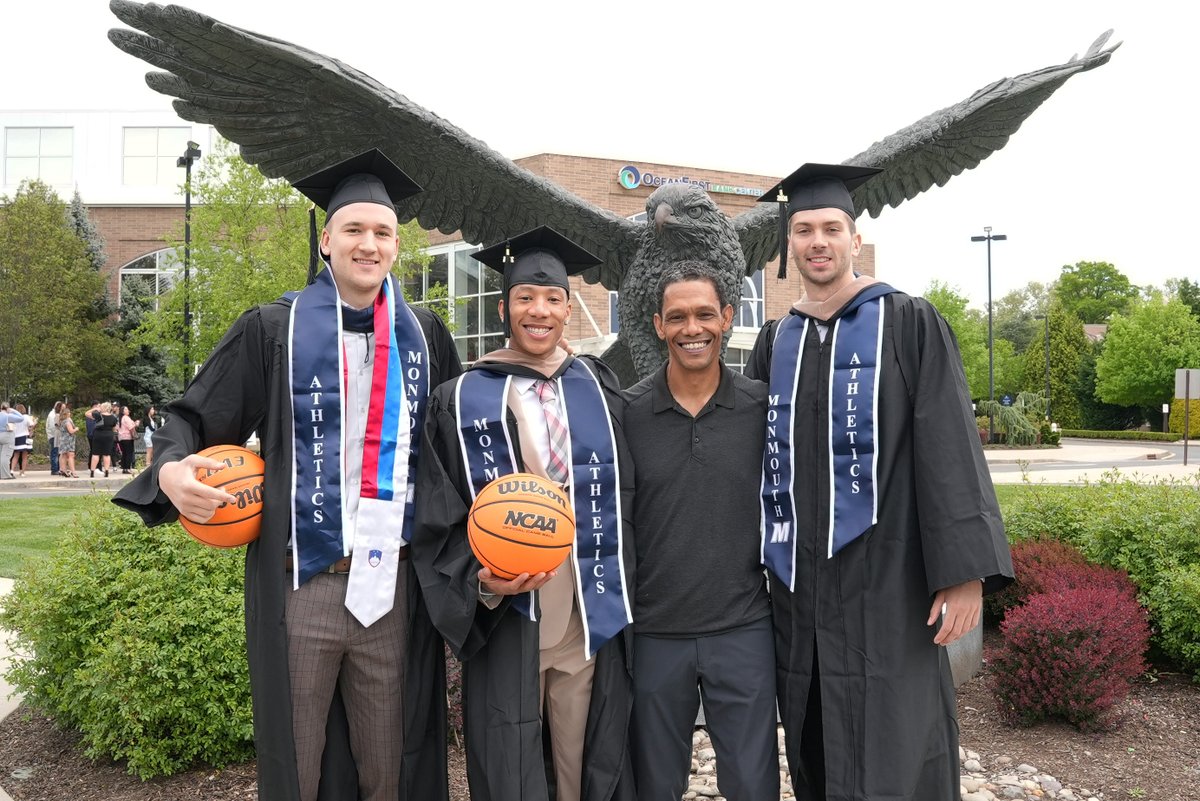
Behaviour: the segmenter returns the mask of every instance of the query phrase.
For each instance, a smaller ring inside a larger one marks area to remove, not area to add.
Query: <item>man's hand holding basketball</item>
[[[504,595],[515,595],[539,589],[557,574],[556,570],[534,574],[523,573],[511,580],[502,579],[496,576],[487,568],[483,566],[478,573],[480,585],[486,592],[499,596]]]
[[[224,490],[207,486],[195,477],[196,469],[220,470],[226,467],[226,463],[193,454],[181,460],[164,463],[159,470],[158,477],[159,487],[179,512],[190,520],[199,523],[207,522],[222,503],[236,503],[237,499]]]

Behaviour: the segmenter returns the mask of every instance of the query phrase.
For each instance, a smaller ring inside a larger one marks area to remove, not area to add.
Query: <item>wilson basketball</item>
[[[470,510],[467,527],[470,546],[480,562],[499,578],[512,579],[524,572],[531,575],[556,569],[569,554],[575,535],[575,518],[568,498],[559,486],[545,478],[527,473],[518,473],[501,477],[487,484],[477,496]]]
[[[258,455],[242,447],[230,445],[218,445],[200,451],[199,455],[225,463],[225,467],[218,470],[202,468],[196,470],[196,478],[206,485],[222,489],[235,497],[237,501],[223,503],[206,523],[198,523],[180,515],[179,522],[189,534],[202,543],[217,547],[230,548],[244,545],[258,538],[260,533],[264,478],[264,462]]]

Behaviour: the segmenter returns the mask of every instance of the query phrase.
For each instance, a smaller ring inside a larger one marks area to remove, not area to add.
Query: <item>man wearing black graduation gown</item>
[[[570,313],[568,276],[598,262],[594,256],[545,226],[475,254],[475,258],[505,273],[501,310],[509,345],[480,359],[461,378],[437,388],[430,400],[418,488],[420,497],[412,553],[432,619],[464,666],[464,719],[468,777],[473,801],[605,801],[634,798],[626,735],[631,707],[630,622],[632,474],[621,428],[619,382],[605,365],[592,357],[571,357],[557,346]],[[558,570],[505,581],[484,568],[467,545],[466,520],[473,498],[488,480],[516,471],[552,476],[572,498],[577,521],[576,546]],[[570,468],[553,477],[546,419],[537,399],[542,384],[549,385],[570,425]],[[611,455],[605,493],[616,512],[600,520],[592,489],[583,436],[598,436]]]
[[[761,199],[780,203],[787,234],[780,250],[784,265],[789,249],[805,280],[806,297],[785,317],[760,331],[746,373],[770,383],[767,440],[763,466],[764,560],[769,568],[775,625],[778,692],[796,798],[808,801],[952,801],[960,796],[955,697],[945,647],[978,624],[982,593],[998,590],[1011,581],[1012,567],[994,491],[982,453],[954,335],[931,304],[851,271],[861,244],[849,191],[879,170],[808,163]]]
[[[155,434],[155,463],[119,492],[113,502],[138,512],[150,526],[174,520],[181,512],[201,523],[229,496],[192,478],[194,468],[221,466],[194,454],[208,445],[242,443],[257,430],[266,467],[261,536],[247,547],[245,608],[260,799],[267,801],[345,800],[363,797],[417,801],[447,799],[443,647],[424,606],[400,533],[410,520],[381,533],[391,544],[350,554],[342,538],[342,521],[356,518],[331,515],[326,530],[335,552],[301,559],[292,521],[315,514],[306,502],[325,502],[314,488],[293,490],[292,472],[305,473],[295,454],[306,447],[298,437],[312,410],[295,411],[309,395],[296,391],[291,372],[305,380],[310,368],[299,355],[305,328],[319,328],[327,337],[309,345],[330,364],[325,390],[332,396],[342,368],[358,388],[341,383],[339,396],[362,405],[345,410],[346,432],[331,431],[343,456],[319,465],[318,491],[340,486],[342,499],[356,502],[358,520],[384,505],[397,523],[412,512],[404,492],[396,492],[394,505],[358,489],[372,480],[363,455],[372,438],[366,407],[374,414],[379,394],[367,388],[382,359],[391,366],[399,355],[428,366],[410,365],[429,388],[461,372],[452,339],[440,318],[424,309],[406,307],[389,272],[398,250],[394,203],[420,189],[378,151],[371,151],[311,177],[297,186],[328,212],[320,246],[328,266],[306,290],[245,312],[233,325],[179,400],[170,407],[170,421]],[[334,661],[326,703],[293,709],[297,671],[307,671],[316,658],[309,633],[318,629],[346,631],[351,642],[340,666]],[[376,568],[391,556],[393,576],[368,625],[348,607],[356,568]],[[360,753],[352,753],[350,719],[363,719],[362,706],[392,705],[389,695],[402,699],[385,735],[358,734]],[[338,351],[379,355],[370,367],[338,364]],[[373,658],[396,653],[364,668],[355,641],[375,640]],[[320,613],[337,621],[314,623],[313,591],[333,598]],[[419,436],[422,401],[399,413]],[[293,719],[325,720],[323,739],[319,730],[293,731]],[[320,327],[310,311],[301,326],[290,322],[319,295]],[[297,736],[315,743],[316,757],[298,758]],[[352,701],[365,686],[387,687],[368,700]],[[401,487],[413,464],[391,463]],[[392,320],[407,333],[381,344]],[[390,399],[412,388],[406,383],[387,391]],[[404,436],[398,424],[381,437]],[[382,777],[372,793],[367,776]],[[335,405],[323,421],[341,417]],[[310,572],[294,589],[295,573]],[[386,767],[399,761],[399,777]],[[317,454],[335,443],[320,442]]]

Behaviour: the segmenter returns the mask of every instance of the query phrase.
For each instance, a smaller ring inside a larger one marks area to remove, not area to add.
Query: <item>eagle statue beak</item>
[[[674,212],[673,207],[669,204],[664,202],[659,205],[655,211],[654,220],[656,231],[661,235],[664,224],[669,220],[674,220]]]

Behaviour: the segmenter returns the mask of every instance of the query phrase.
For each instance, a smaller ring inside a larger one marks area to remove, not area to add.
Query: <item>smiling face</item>
[[[709,279],[690,279],[673,282],[664,288],[660,313],[654,314],[654,323],[658,336],[667,343],[670,368],[692,372],[718,371],[723,333],[732,325],[733,307],[728,304],[722,308],[716,287]]]
[[[566,325],[569,320],[572,306],[566,291],[560,287],[528,284],[518,284],[510,288],[507,305],[502,299],[499,304],[500,315],[508,319],[512,333],[509,343],[510,348],[538,357],[544,357],[550,355],[561,339]]]
[[[844,211],[836,208],[820,208],[795,212],[789,220],[788,241],[791,262],[796,265],[804,278],[806,293],[810,300],[825,300],[853,280],[853,260],[858,254],[861,247],[861,235],[853,231],[852,221]]]
[[[389,270],[396,260],[398,249],[398,230],[397,217],[394,210],[379,203],[359,202],[339,207],[331,217],[322,233],[320,246],[323,254],[329,258],[334,279],[342,300],[355,308],[365,308],[373,303]]]

